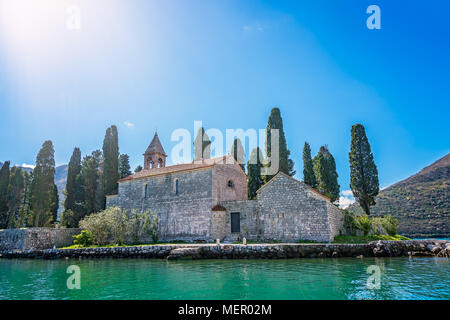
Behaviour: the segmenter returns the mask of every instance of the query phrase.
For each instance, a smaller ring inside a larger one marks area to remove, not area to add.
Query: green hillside
[[[376,199],[376,205],[371,208],[371,214],[376,215],[384,215],[391,214],[399,220],[399,233],[411,237],[450,237],[450,154],[447,155],[414,175],[387,188],[382,190]],[[348,208],[353,212],[362,213],[361,208],[356,204]]]

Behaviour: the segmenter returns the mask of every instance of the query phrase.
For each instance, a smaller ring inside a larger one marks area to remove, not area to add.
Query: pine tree
[[[239,138],[235,138],[233,142],[233,145],[231,150],[231,154],[234,158],[240,165],[243,171],[245,172],[245,153],[244,148],[240,139]]]
[[[54,182],[55,168],[54,151],[52,141],[45,141],[36,158],[36,166],[33,171],[34,175],[31,187],[32,196],[31,201],[32,216],[31,214],[29,224],[34,227],[40,227],[49,226],[53,224],[57,215],[58,201],[56,184]]]
[[[113,125],[105,131],[106,132],[103,144],[103,168],[104,190],[105,195],[116,194],[118,190],[119,170],[119,159],[118,136],[117,127]]]
[[[19,218],[19,214],[21,207],[23,203],[25,182],[23,173],[21,168],[13,167],[10,174],[10,181],[8,189],[8,220],[7,224],[8,228],[12,228],[16,227],[17,222]]]
[[[377,167],[376,167],[369,142],[365,132],[364,126],[360,124],[356,124],[352,126],[351,133],[351,148],[349,153],[350,171],[350,187],[355,198],[367,215],[370,215],[370,206],[375,204],[375,198],[379,192],[379,184]]]
[[[279,171],[283,172],[291,176],[295,175],[294,164],[293,160],[289,159],[290,151],[288,150],[284,131],[283,127],[283,123],[281,115],[279,108],[273,108],[270,113],[266,130],[266,155],[268,158],[272,157],[271,142],[271,129],[279,129]],[[274,175],[265,176],[265,182],[269,181]]]
[[[340,187],[338,183],[338,175],[336,171],[336,167],[334,158],[326,146],[322,146],[317,156],[313,160],[314,170],[317,181],[317,190],[321,193],[327,196],[331,199],[331,202],[334,202],[339,199],[339,191]]]
[[[69,162],[67,179],[65,195],[66,196],[64,204],[65,210],[70,210],[78,212],[82,212],[83,199],[84,201],[82,187],[80,182],[81,162],[81,152],[79,148],[75,147]]]
[[[204,159],[208,159],[210,158],[211,148],[211,142],[203,127],[198,130],[198,131],[197,135],[194,141],[194,161],[199,161]]]
[[[264,183],[263,176],[262,178],[261,172],[263,165],[263,156],[261,151],[259,148],[255,148],[252,152],[248,164],[247,162],[248,182],[248,199],[256,199],[256,192]]]
[[[121,154],[119,157],[119,172],[120,178],[124,178],[132,174],[131,169],[130,171],[129,156],[126,154]]]
[[[10,176],[10,161],[5,161],[0,170],[0,229],[7,228],[8,224],[8,191]]]
[[[140,165],[139,165],[135,168],[134,172],[137,173],[143,170],[143,167]]]
[[[311,155],[311,151],[310,146],[308,142],[305,142],[303,150],[303,181],[308,185],[314,188],[318,187],[317,186],[317,182],[316,177],[314,171],[313,163]]]

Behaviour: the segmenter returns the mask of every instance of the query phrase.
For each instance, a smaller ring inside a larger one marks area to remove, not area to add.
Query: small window
[[[240,232],[240,213],[238,212],[234,212],[232,213],[231,214],[231,232],[234,233]]]
[[[148,186],[149,185],[145,184],[144,189],[144,198],[147,199],[148,197]]]
[[[179,180],[177,179],[175,179],[174,183],[174,187],[175,195],[179,195]]]
[[[227,187],[234,188],[234,184],[232,180],[229,180],[227,185],[229,186]]]

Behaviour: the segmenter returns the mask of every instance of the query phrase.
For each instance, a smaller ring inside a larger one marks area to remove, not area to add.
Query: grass
[[[175,241],[173,242],[160,242],[145,244],[126,244],[122,245],[114,244],[100,245],[96,245],[84,246],[76,244],[70,246],[59,248],[62,249],[76,249],[97,248],[109,248],[130,247],[150,246],[155,245],[164,245],[185,244],[194,244],[191,242]]]
[[[410,240],[409,238],[399,235],[392,236],[386,235],[369,235],[367,236],[336,236],[333,242],[334,243],[369,243],[367,242],[382,240],[395,241]]]

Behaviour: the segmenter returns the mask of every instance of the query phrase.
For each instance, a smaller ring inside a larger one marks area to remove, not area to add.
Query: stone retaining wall
[[[46,259],[69,258],[156,258],[179,259],[276,259],[295,258],[358,257],[388,257],[411,256],[427,256],[450,257],[450,241],[430,240],[410,240],[408,241],[378,241],[365,244],[255,244],[249,245],[225,244],[221,245],[209,244],[198,244],[160,245],[123,247],[72,249],[26,250],[18,250],[0,251],[0,258],[29,258]]]
[[[8,229],[0,230],[0,251],[19,250],[49,249],[55,247],[63,247],[73,244],[73,236],[80,233],[82,229],[72,228],[23,228],[21,229]]]

